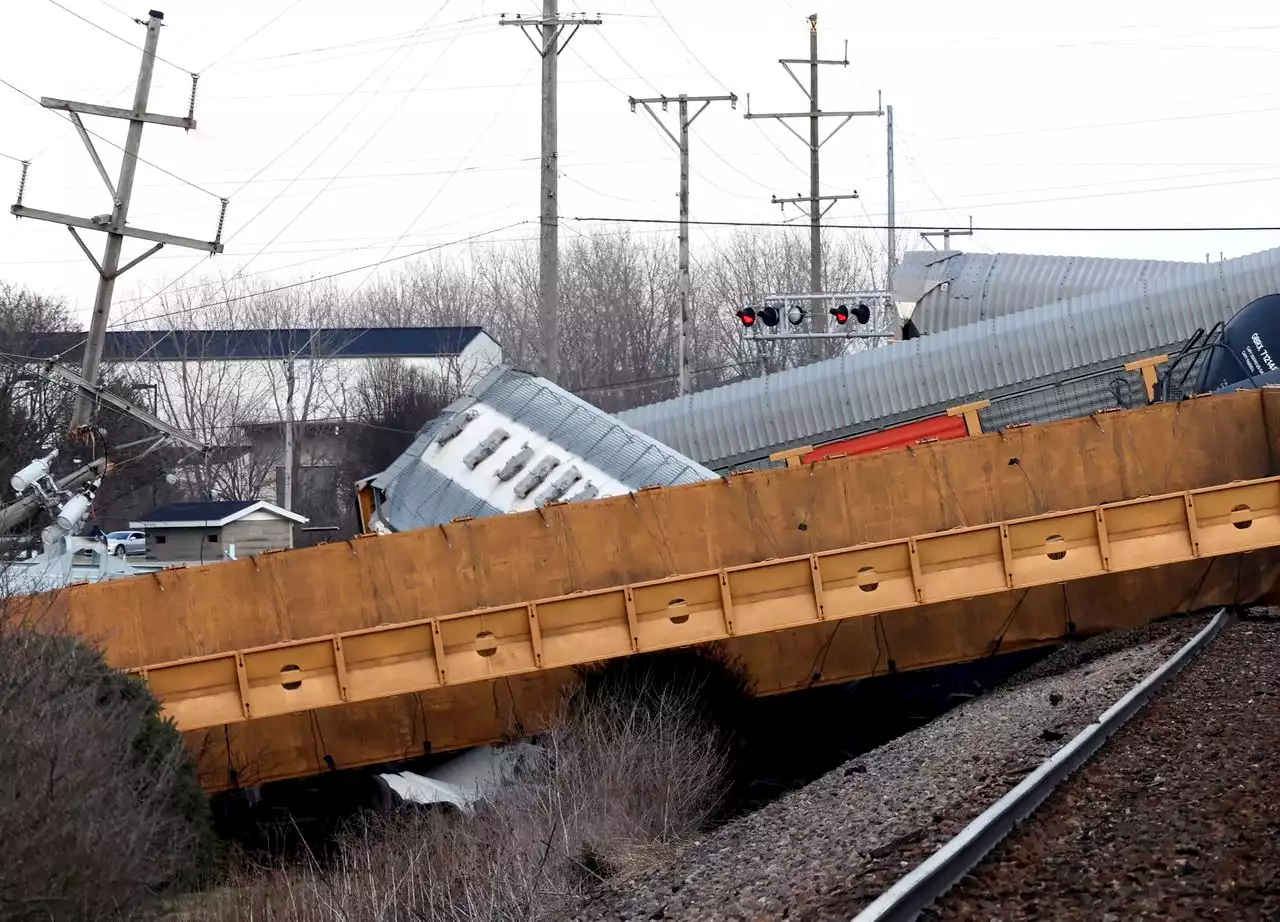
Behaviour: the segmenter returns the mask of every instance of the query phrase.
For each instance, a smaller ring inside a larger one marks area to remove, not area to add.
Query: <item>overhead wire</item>
[[[149,166],[194,189],[221,201],[222,197],[185,178],[138,155],[134,155],[136,160]],[[0,83],[21,95],[42,109],[70,123],[70,118],[63,116],[54,110],[44,108],[38,99],[0,76]],[[113,147],[123,152],[125,148],[86,127],[86,132]]]
[[[199,72],[203,74],[241,48],[299,5],[304,0],[294,0],[288,6],[226,51],[204,66]]]
[[[700,67],[726,93],[730,92],[724,82],[719,79],[697,55],[673,26],[658,6],[656,0],[650,0],[651,5],[668,29],[688,54],[695,65]],[[790,156],[774,141],[757,121],[749,119],[747,121],[754,126],[759,133],[787,164],[804,176],[808,175],[804,170],[793,162]]]
[[[1193,233],[1226,232],[1280,232],[1280,225],[1228,225],[1140,226],[976,226],[972,228],[975,232],[1120,233]],[[592,222],[611,223],[644,223],[677,224],[679,219],[637,217],[589,216],[576,216],[562,219],[588,223]],[[741,227],[788,227],[784,222],[701,220],[689,219],[690,224],[708,226]],[[896,224],[896,230],[929,231],[956,230],[956,225],[908,225]],[[889,225],[823,224],[826,229],[867,230],[887,230]]]
[[[413,228],[465,164],[488,133],[536,65],[531,65],[525,72],[521,81],[513,86],[502,106],[496,109],[493,116],[453,171],[440,185],[396,239],[394,244],[385,250],[383,256],[389,256],[395,247]],[[388,117],[344,166],[349,165],[370,142],[387,122],[410,98],[406,95]],[[379,261],[369,271],[347,294],[348,303],[354,298],[355,294],[377,271],[381,263]],[[418,82],[419,86],[439,63],[452,45],[452,42],[422,75]],[[318,328],[296,352],[300,354],[310,347],[318,333]],[[455,38],[463,32],[460,28]]]
[[[112,31],[64,5],[58,0],[48,0],[48,2],[74,17],[113,38],[139,51],[146,52],[144,47]],[[183,72],[189,74],[194,73],[190,70],[156,53],[152,53],[154,58]],[[144,21],[130,17],[135,22],[146,25]]]
[[[348,94],[341,99],[315,122],[247,180],[239,185],[229,198],[235,195],[299,143],[333,113],[352,94]],[[319,154],[280,191],[246,222],[238,226],[225,240],[229,242],[241,233],[259,217],[293,185],[332,145],[342,135],[341,130],[322,149]],[[195,270],[200,262],[195,262],[171,282],[154,293],[130,312],[121,322],[129,322],[130,318],[141,312],[146,306],[165,294]],[[256,254],[246,263],[241,265],[230,281],[243,276],[249,264],[255,260],[302,215],[300,211]],[[393,60],[409,39],[370,71],[362,81],[356,86],[357,90],[370,80],[383,66]],[[410,37],[427,28],[440,14],[450,1],[444,0]],[[355,116],[343,127],[349,127],[375,97],[371,96],[357,111]],[[312,202],[329,187],[327,185],[312,198]],[[302,211],[310,207],[309,202]]]
[[[384,256],[389,254],[408,234],[467,162],[495,124],[499,117],[514,97],[517,90],[524,84],[535,65],[531,65],[518,83],[512,86],[511,91],[501,106],[496,108],[493,116],[482,130],[464,156],[409,223],[405,226],[405,230],[395,238],[395,242],[385,251]],[[376,270],[376,266],[357,286],[355,290],[360,288]]]
[[[652,81],[642,75],[636,67],[610,42],[605,34],[601,31],[600,36],[603,42],[624,65],[633,72],[636,78],[647,85],[651,91],[661,96],[665,96]],[[736,173],[759,187],[766,189],[771,189],[744,173],[716,151],[704,135],[699,132],[698,136],[704,146],[710,153]],[[691,171],[701,179],[720,191],[731,196],[746,199],[750,197],[730,192],[722,188],[697,170],[691,167]],[[574,3],[581,11],[581,4]],[[621,92],[621,88],[613,86]],[[612,81],[606,81],[612,85]],[[586,65],[590,68],[590,64]]]
[[[295,214],[257,254],[240,268],[244,270],[296,222],[330,187],[337,177],[336,176],[326,181],[325,185]],[[293,185],[301,175],[318,161],[368,107],[376,95],[368,98],[342,128],[283,190],[272,201]],[[364,142],[337,171],[338,177],[363,152],[407,101],[409,97],[405,96],[400,102],[373,131]],[[427,69],[419,79],[420,84],[430,74],[443,58],[452,42]],[[385,77],[382,86],[388,82],[406,61],[409,56],[404,56]],[[444,0],[427,22],[432,21],[442,11],[450,0]],[[391,57],[395,57],[404,46],[391,53]],[[258,214],[270,207],[270,202]],[[243,225],[237,232],[244,230]],[[460,31],[454,37],[455,41]]]
[[[496,228],[466,236],[442,243],[424,247],[409,253],[388,257],[376,262],[340,270],[303,280],[222,299],[217,299],[203,304],[164,313],[150,315],[145,319],[149,321],[191,314],[207,307],[225,305],[335,278],[365,270],[371,267],[404,260],[449,247],[471,242],[520,226],[534,222],[527,220],[521,220]]]

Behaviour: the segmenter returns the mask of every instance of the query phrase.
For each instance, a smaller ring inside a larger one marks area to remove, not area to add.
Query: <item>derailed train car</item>
[[[987,267],[986,274],[971,272],[962,258],[934,267],[927,286],[913,278],[903,294],[918,298],[912,323],[937,331],[897,343],[695,393],[620,413],[621,420],[716,471],[770,466],[769,455],[788,448],[832,442],[945,414],[946,409],[982,398],[991,402],[980,414],[984,429],[1082,416],[1105,409],[1141,405],[1145,397],[1140,376],[1123,366],[1153,354],[1176,353],[1200,331],[1215,331],[1249,303],[1280,291],[1280,248],[1213,264],[1106,262],[1092,274],[1081,271],[1078,262],[1057,257],[1023,257],[1002,279],[988,256],[971,258]],[[945,320],[931,328],[927,313],[939,304],[923,291],[935,292],[945,283],[952,287]],[[1177,380],[1194,381],[1209,352],[1193,350],[1179,368]],[[1013,287],[1018,296],[997,297],[1003,285]]]

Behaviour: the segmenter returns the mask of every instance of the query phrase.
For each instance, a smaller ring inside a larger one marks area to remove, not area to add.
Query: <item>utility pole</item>
[[[935,236],[942,236],[944,241],[943,254],[950,254],[951,250],[950,242],[952,236],[973,236],[972,218],[970,215],[968,230],[958,230],[946,227],[941,230],[922,231],[919,235],[923,238],[927,238]]]
[[[295,370],[293,358],[285,360],[286,396],[284,439],[284,475],[283,508],[292,511],[294,507],[294,491],[295,425],[293,404],[295,388]]]
[[[842,60],[818,59],[817,14],[807,17],[810,28],[810,51],[808,59],[778,59],[788,74],[809,98],[810,106],[806,112],[750,113],[750,96],[745,119],[774,118],[810,148],[810,195],[787,198],[772,197],[771,202],[780,206],[808,202],[811,234],[810,293],[819,294],[822,289],[821,219],[837,200],[858,198],[858,194],[820,195],[820,148],[855,116],[882,116],[884,112],[879,102],[876,111],[822,111],[819,106],[819,65],[848,66],[847,45]],[[784,120],[793,118],[809,118],[809,136],[808,141]],[[824,138],[820,138],[820,119],[825,117],[843,117],[842,121]],[[813,300],[812,311],[820,333],[826,330],[826,314],[820,310],[820,300]],[[794,64],[809,64],[809,85],[808,90],[790,67]],[[830,203],[824,208],[820,205],[824,201]]]
[[[543,0],[543,13],[541,19],[528,19],[518,16],[511,21],[502,16],[499,25],[518,25],[542,58],[540,258],[539,263],[539,323],[541,334],[539,374],[554,382],[558,375],[558,282],[559,264],[558,241],[558,115],[557,106],[558,58],[582,25],[600,25],[603,20],[572,16],[566,20],[558,17],[558,0]],[[541,39],[536,42],[527,27],[538,27]],[[560,37],[565,26],[573,26],[572,30],[561,44]]]
[[[893,276],[896,266],[896,218],[895,195],[895,171],[893,107],[890,105],[885,107],[886,112],[887,152],[887,271],[884,288],[893,289]]]
[[[189,109],[186,117],[160,115],[146,112],[163,14],[154,10],[149,13],[143,54],[132,109],[123,109],[45,97],[39,101],[44,108],[67,112],[113,200],[112,213],[86,218],[28,208],[22,204],[20,191],[18,203],[11,207],[12,215],[65,224],[98,273],[99,279],[89,334],[82,363],[81,377],[91,384],[96,382],[116,279],[168,244],[202,250],[215,254],[224,251],[220,238],[227,202],[224,198],[214,241],[204,241],[126,226],[143,127],[147,123],[183,128],[186,132],[195,128],[194,110],[196,78],[194,74]],[[81,113],[128,120],[129,126],[118,181],[114,186],[81,119]],[[107,240],[102,262],[98,263],[75,228],[106,232]],[[120,261],[124,237],[133,237],[153,242],[154,246],[122,267]],[[72,433],[89,424],[93,405],[82,391],[77,398],[71,421]]]
[[[676,146],[680,155],[680,178],[679,205],[680,209],[678,282],[680,301],[680,323],[678,331],[677,363],[678,371],[678,393],[682,395],[690,391],[690,379],[688,353],[692,332],[689,238],[689,125],[714,101],[727,101],[736,109],[736,94],[709,96],[690,96],[682,93],[677,97],[629,98],[631,112],[635,111],[637,103],[641,103]],[[660,103],[663,111],[667,111],[669,102],[677,102],[680,125],[678,138],[667,126],[653,109],[651,104]],[[702,102],[701,106],[690,117],[688,106],[689,102]]]

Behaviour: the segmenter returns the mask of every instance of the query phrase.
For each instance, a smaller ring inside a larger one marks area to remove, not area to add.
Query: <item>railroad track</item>
[[[1224,608],[1176,653],[933,854],[862,910],[854,922],[899,922],[916,919],[1103,919],[1205,917],[1280,919],[1280,672],[1280,620],[1238,621]]]

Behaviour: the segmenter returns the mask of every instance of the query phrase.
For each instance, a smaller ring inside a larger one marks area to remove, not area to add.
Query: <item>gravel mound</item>
[[[1050,796],[1041,808],[924,917],[930,919],[1026,920],[1031,919],[1280,919],[1280,762],[1280,620],[1241,621],[1229,627],[1104,747],[1095,759]]]
[[[605,883],[591,902],[570,918],[583,922],[610,920],[800,920],[848,920],[916,863],[938,847],[1143,678],[1209,620],[1198,615],[1070,645],[1020,674],[1014,683],[967,702],[926,725],[832,771],[812,783],[683,847],[665,864]]]

